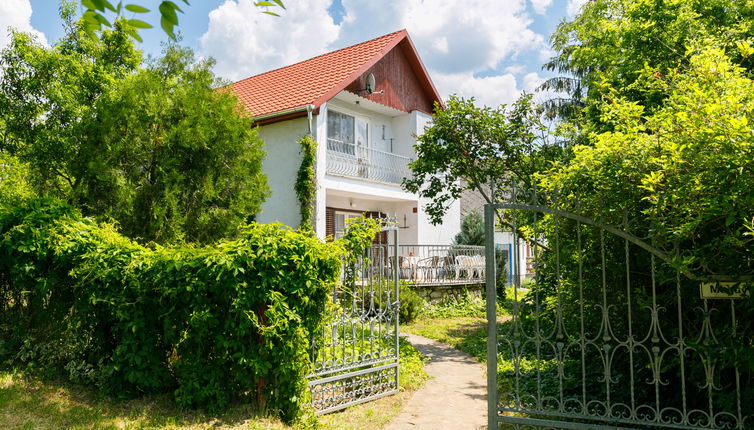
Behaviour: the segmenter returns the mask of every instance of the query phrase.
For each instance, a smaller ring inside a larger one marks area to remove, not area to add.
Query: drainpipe
[[[314,105],[310,103],[307,107],[308,127],[309,127],[308,131],[310,136],[312,135],[313,127],[313,113]]]

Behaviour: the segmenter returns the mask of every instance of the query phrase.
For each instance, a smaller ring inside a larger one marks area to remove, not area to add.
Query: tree
[[[607,86],[628,100],[639,102],[649,113],[662,104],[666,94],[638,83],[646,64],[655,72],[664,76],[671,70],[688,65],[692,52],[687,50],[690,42],[710,37],[716,38],[733,62],[739,64],[749,73],[754,69],[751,42],[754,35],[754,3],[750,0],[735,1],[723,0],[592,0],[584,4],[579,15],[570,21],[563,21],[550,38],[555,55],[543,68],[564,74],[546,81],[542,88],[565,92],[567,97],[549,101],[550,113],[559,113],[562,117],[576,120],[583,126],[600,126],[604,131],[610,126],[599,121],[601,100]]]
[[[417,137],[417,159],[409,164],[413,176],[404,180],[403,185],[409,191],[431,200],[425,207],[432,223],[439,223],[452,202],[460,198],[463,190],[472,189],[479,193],[487,203],[493,203],[503,196],[509,196],[511,191],[507,186],[513,180],[533,187],[534,173],[548,169],[551,162],[564,154],[562,148],[545,140],[544,135],[546,128],[540,120],[540,116],[529,95],[522,96],[513,105],[494,108],[475,106],[473,98],[468,100],[451,95],[444,110],[436,107],[432,125],[421,135]],[[498,221],[510,230],[514,227],[506,220],[500,217]]]
[[[696,53],[690,56],[688,65],[662,74],[648,73],[635,83],[667,95],[663,104],[647,113],[647,108],[620,95],[620,90],[603,89],[610,101],[602,106],[601,120],[611,125],[612,131],[588,134],[588,144],[574,147],[574,158],[558,165],[541,177],[540,185],[547,190],[558,190],[561,197],[578,196],[579,211],[609,224],[623,225],[625,216],[632,221],[633,233],[641,237],[650,237],[654,246],[671,254],[678,248],[683,255],[682,269],[692,273],[707,275],[727,275],[746,274],[754,269],[754,241],[751,215],[754,211],[754,141],[749,124],[754,120],[754,81],[748,77],[746,68],[733,64],[724,47],[705,42],[688,48]],[[575,200],[569,203],[575,212]]]
[[[463,245],[484,246],[485,242],[484,237],[485,233],[484,228],[484,222],[480,213],[476,210],[472,210],[465,215],[461,223],[461,229],[454,239],[454,244],[459,245]]]
[[[0,54],[0,110],[4,127],[4,137],[0,149],[18,157],[29,165],[33,175],[30,179],[42,195],[51,195],[69,199],[79,186],[74,171],[76,163],[84,162],[86,155],[81,152],[81,137],[85,136],[89,121],[96,116],[94,108],[97,99],[109,91],[137,68],[141,61],[141,54],[136,50],[122,31],[104,31],[99,40],[93,40],[82,36],[79,25],[72,20],[72,10],[63,8],[62,15],[66,23],[66,34],[53,48],[47,48],[36,42],[29,34],[13,32],[10,44]]]
[[[95,106],[96,118],[89,126],[81,151],[87,155],[86,164],[77,163],[76,176],[82,184],[74,195],[75,201],[89,213],[108,216],[119,221],[124,232],[132,237],[163,242],[184,239],[206,243],[233,233],[238,226],[259,211],[268,191],[266,176],[262,171],[263,147],[250,116],[245,115],[234,94],[212,89],[217,82],[211,71],[212,61],[196,62],[190,49],[170,46],[162,58],[123,80],[115,90],[100,98]]]
[[[28,164],[33,184],[40,195],[61,198],[81,208],[85,214],[113,219],[120,224],[125,234],[143,241],[167,242],[177,240],[208,242],[234,233],[237,226],[258,211],[267,193],[266,178],[261,171],[262,145],[251,122],[232,93],[214,90],[219,83],[210,72],[211,61],[197,62],[190,51],[173,46],[168,48],[163,58],[140,67],[140,55],[125,32],[116,24],[116,30],[102,32],[101,39],[93,40],[85,36],[80,25],[69,22],[67,36],[52,48],[41,47],[26,34],[16,33],[10,46],[1,54],[0,109],[5,127],[5,138],[0,149]]]
[[[114,5],[109,0],[81,0],[81,5],[86,9],[82,16],[83,24],[83,30],[92,38],[97,38],[96,33],[113,26],[106,17],[109,13],[114,14],[115,20],[120,20],[123,31],[135,40],[142,41],[138,33],[139,29],[146,29],[154,27],[147,22],[137,19],[122,19],[127,12],[134,14],[145,14],[151,10],[139,4],[125,4],[121,1]],[[177,40],[174,29],[179,24],[178,13],[184,12],[174,1],[164,0],[159,3],[160,22],[161,28],[173,41]],[[253,5],[265,9],[261,12],[274,16],[279,16],[273,9],[277,7],[285,9],[284,3],[280,0],[273,0],[269,1],[255,1]],[[181,0],[186,7],[190,5],[188,0]]]

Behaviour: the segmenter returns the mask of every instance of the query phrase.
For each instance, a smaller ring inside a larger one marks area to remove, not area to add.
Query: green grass
[[[0,371],[0,429],[174,429],[178,430],[199,429],[291,430],[297,428],[288,426],[275,419],[261,416],[248,406],[236,404],[223,414],[212,415],[201,412],[181,409],[173,401],[170,395],[148,396],[133,400],[118,400],[100,394],[92,388],[55,380],[44,380],[14,371]],[[423,370],[424,359],[406,340],[401,341],[401,393],[318,418],[319,428],[335,430],[378,429],[382,427],[398,414],[402,405],[429,377]]]

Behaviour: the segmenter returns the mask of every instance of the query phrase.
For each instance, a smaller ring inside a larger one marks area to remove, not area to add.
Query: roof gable
[[[419,57],[405,29],[386,35],[288,66],[267,72],[236,82],[230,86],[245,106],[256,118],[308,105],[314,105],[315,109],[344,89],[353,91],[357,90],[367,72],[374,70],[378,80],[377,89],[383,89],[388,80],[395,80],[395,73],[401,73],[414,91],[407,91],[406,84],[397,85],[397,89],[387,85],[385,94],[360,94],[376,102],[390,105],[402,110],[419,110],[431,113],[435,101],[441,103],[441,99]]]

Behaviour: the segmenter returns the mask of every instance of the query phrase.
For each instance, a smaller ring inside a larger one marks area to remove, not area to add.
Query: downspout
[[[305,107],[307,107],[308,127],[309,127],[308,132],[310,136],[312,135],[313,127],[313,115],[314,105],[310,104]]]

